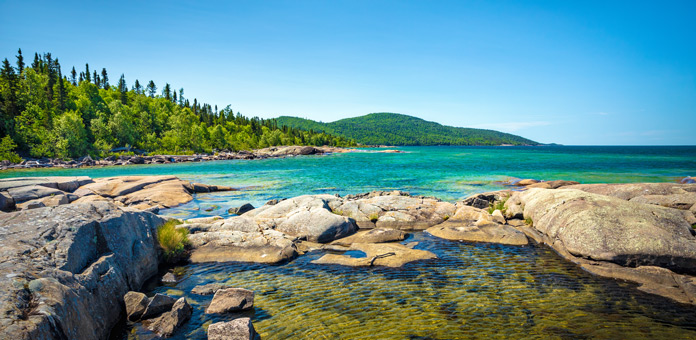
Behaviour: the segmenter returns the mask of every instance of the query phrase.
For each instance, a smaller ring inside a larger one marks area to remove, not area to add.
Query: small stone
[[[211,303],[205,312],[207,314],[222,313],[238,311],[249,309],[253,307],[254,299],[254,293],[253,291],[241,288],[229,288],[225,289],[221,289],[217,290]]]
[[[221,284],[215,283],[210,283],[212,284],[201,285],[194,287],[191,292],[194,294],[203,295],[209,295],[214,294],[220,289],[224,288],[225,286]]]
[[[258,339],[258,338],[250,318],[243,317],[245,318],[240,318],[227,322],[220,322],[212,324],[208,327],[208,340],[247,340]]]
[[[248,203],[247,203],[243,205],[242,206],[228,209],[228,213],[232,214],[241,215],[245,213],[254,209],[255,209],[254,206]]]
[[[162,282],[165,283],[176,283],[176,278],[174,274],[170,272],[167,272],[162,278]]]
[[[139,292],[129,291],[124,297],[124,301],[128,320],[134,322],[140,320],[148,305],[149,300],[145,294]]]
[[[170,310],[176,301],[174,298],[161,294],[156,294],[150,301],[148,305],[141,318],[143,320],[151,318],[156,316],[166,311]]]
[[[164,313],[159,317],[150,321],[146,322],[146,327],[162,337],[171,337],[177,329],[186,321],[189,319],[192,313],[192,307],[187,303],[186,298],[182,297],[175,302],[170,310]]]

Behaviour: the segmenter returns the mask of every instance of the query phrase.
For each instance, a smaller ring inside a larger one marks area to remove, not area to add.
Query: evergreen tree
[[[110,85],[109,85],[107,72],[105,68],[103,68],[101,72],[101,80],[102,88],[106,89],[107,91],[110,87]]]
[[[21,47],[18,51],[17,60],[17,72],[21,77],[21,75],[23,72],[25,66],[24,59],[22,54]]]
[[[179,105],[183,107],[184,106],[184,102],[185,98],[184,97],[184,89],[182,88],[180,88],[179,93]]]
[[[122,74],[119,80],[118,87],[120,94],[120,98],[121,102],[123,105],[127,105],[127,98],[128,100],[127,94],[128,90],[124,75],[125,74]]]
[[[133,89],[134,92],[138,94],[142,94],[142,87],[138,80],[136,79]]]
[[[74,66],[73,65],[71,72],[71,80],[70,78],[71,83],[75,86],[77,86],[77,74]]]
[[[96,71],[94,69],[92,79],[95,85],[97,85],[98,89],[101,85],[101,83],[98,75]]]
[[[172,97],[171,92],[171,87],[169,83],[166,83],[166,84],[163,90],[163,94],[164,98],[170,101],[171,101]]]
[[[18,80],[14,69],[10,64],[8,60],[4,59],[0,73],[0,78],[4,86],[0,87],[2,89],[3,107],[3,114],[0,129],[2,129],[3,135],[8,135],[12,132],[14,124],[13,119],[19,114],[18,109],[17,91],[18,85]]]
[[[48,100],[51,101],[54,99],[54,91],[53,87],[56,82],[56,69],[50,53],[46,53],[44,56],[45,60],[45,71],[48,75],[48,81],[46,87],[46,91]]]
[[[85,72],[85,76],[84,76],[86,81],[91,82],[91,76],[88,63],[86,63],[85,68],[86,66]]]
[[[65,111],[66,93],[63,76],[62,77],[62,72],[58,63],[58,61],[56,58],[56,65],[58,65],[57,69],[58,71],[58,80],[57,78],[58,86],[58,106],[61,112]]]
[[[83,82],[85,80],[84,77],[84,73],[82,72],[80,72],[79,79],[79,83]]]
[[[153,80],[150,80],[150,81],[147,86],[148,91],[151,98],[154,98],[157,88]]]
[[[177,92],[175,91],[173,91],[172,101],[173,103],[177,103]]]
[[[38,53],[35,52],[34,60],[32,64],[32,68],[35,69],[38,73],[40,66],[40,59]]]

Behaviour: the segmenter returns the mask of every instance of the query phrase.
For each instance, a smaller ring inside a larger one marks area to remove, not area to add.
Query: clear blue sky
[[[34,52],[50,52],[60,60],[65,73],[74,65],[80,70],[87,61],[92,69],[108,68],[112,84],[124,72],[127,82],[154,80],[160,89],[167,82],[176,88],[185,87],[185,96],[222,107],[228,104],[247,116],[272,117],[288,115],[328,121],[375,112],[399,112],[454,126],[490,128],[517,134],[542,142],[589,145],[596,144],[696,144],[696,1],[226,1],[191,2],[171,1],[0,1],[0,56],[13,60],[18,47],[31,59]]]

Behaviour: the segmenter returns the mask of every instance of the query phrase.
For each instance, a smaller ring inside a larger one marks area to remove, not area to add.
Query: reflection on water
[[[690,306],[679,305],[662,298],[641,293],[631,285],[593,276],[568,263],[547,248],[531,246],[519,247],[446,241],[419,232],[402,242],[419,241],[417,248],[433,251],[440,259],[408,264],[402,268],[352,268],[335,265],[317,265],[309,262],[321,256],[322,252],[313,252],[287,263],[275,266],[233,263],[188,265],[177,269],[179,280],[175,285],[149,287],[148,294],[159,292],[174,296],[186,296],[194,308],[194,316],[174,338],[206,339],[205,328],[212,322],[229,320],[236,315],[205,315],[203,311],[213,296],[200,296],[189,293],[194,286],[215,281],[256,291],[255,310],[245,314],[252,317],[256,330],[266,339],[425,339],[500,338],[611,339],[662,338],[679,339],[696,338],[696,314]],[[152,335],[138,325],[122,327],[115,339],[149,339]]]

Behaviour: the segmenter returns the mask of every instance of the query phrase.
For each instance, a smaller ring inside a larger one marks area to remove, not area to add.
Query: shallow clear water
[[[177,285],[163,286],[153,282],[144,289],[150,294],[158,292],[176,296],[185,295],[194,307],[194,316],[174,338],[205,339],[205,327],[212,322],[229,319],[235,316],[210,316],[203,313],[211,298],[189,294],[195,285],[218,281],[256,291],[255,311],[250,315],[258,332],[266,339],[383,339],[540,338],[573,339],[659,338],[682,339],[696,338],[696,315],[693,308],[637,291],[633,285],[589,275],[543,246],[518,247],[445,241],[417,232],[407,242],[419,241],[417,248],[430,250],[438,255],[439,259],[408,264],[401,269],[379,268],[355,268],[310,264],[321,252],[313,252],[281,265],[274,266],[236,263],[188,265],[177,269],[182,275]],[[187,218],[217,214],[225,216],[227,208],[250,202],[257,207],[270,199],[317,193],[346,194],[377,190],[402,190],[454,201],[474,193],[505,188],[496,182],[510,177],[575,180],[584,183],[611,182],[665,182],[696,174],[696,147],[409,147],[401,154],[355,153],[249,161],[227,161],[162,165],[71,169],[54,169],[2,172],[0,177],[66,175],[106,176],[172,174],[188,180],[243,188],[239,191],[197,195],[193,202],[161,213]],[[153,336],[138,325],[120,325],[113,339],[147,339]]]

